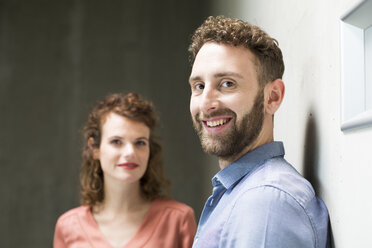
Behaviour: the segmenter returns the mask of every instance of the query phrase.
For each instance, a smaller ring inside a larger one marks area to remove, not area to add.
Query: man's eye
[[[200,83],[198,83],[194,85],[194,88],[197,90],[203,90],[204,89],[204,85]]]
[[[225,81],[223,82],[222,83],[222,87],[227,87],[225,88],[233,87],[235,84],[233,82],[229,81]]]

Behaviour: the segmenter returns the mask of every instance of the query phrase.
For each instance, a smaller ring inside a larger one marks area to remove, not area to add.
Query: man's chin
[[[217,139],[209,139],[211,138],[205,139],[205,137],[201,139],[201,141],[202,147],[204,151],[205,152],[211,155],[218,156],[216,157],[226,156],[228,153],[228,151],[226,151],[229,146],[226,145],[226,142],[222,142],[221,140]]]
[[[205,153],[216,156],[223,159],[227,159],[235,156],[241,152],[247,144],[243,144],[237,143],[240,139],[235,138],[230,135],[220,135],[216,134],[206,135],[204,132],[203,135],[199,136],[202,147]]]
[[[204,147],[203,145],[203,151],[208,154],[214,156],[219,157],[217,158],[227,159],[233,156],[230,150],[220,149],[222,148],[210,147]]]

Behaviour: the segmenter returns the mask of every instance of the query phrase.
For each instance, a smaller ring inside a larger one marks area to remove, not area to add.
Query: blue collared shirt
[[[323,248],[327,246],[328,230],[328,211],[323,201],[316,196],[311,184],[298,173],[284,158],[284,148],[282,142],[271,142],[249,152],[216,174],[212,180],[213,192],[206,203],[200,219],[197,233],[193,244],[193,248],[213,248],[217,247],[224,248],[234,247],[241,248],[245,247],[254,248],[288,248]]]

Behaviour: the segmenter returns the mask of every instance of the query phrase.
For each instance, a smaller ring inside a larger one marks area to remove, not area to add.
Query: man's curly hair
[[[165,178],[163,174],[162,148],[154,135],[154,130],[157,125],[158,119],[151,102],[145,100],[136,93],[117,93],[109,95],[98,103],[93,109],[84,128],[84,132],[85,144],[83,150],[83,159],[80,177],[81,189],[81,201],[83,205],[87,205],[93,207],[103,202],[104,198],[104,179],[100,161],[93,158],[93,150],[100,147],[102,132],[102,126],[105,122],[107,115],[111,112],[132,120],[145,124],[150,130],[150,154],[147,169],[144,175],[140,180],[140,186],[144,197],[150,201],[161,195],[169,193],[169,182]]]
[[[278,42],[258,27],[238,19],[221,16],[214,17],[210,15],[204,22],[195,32],[192,37],[188,51],[190,52],[190,62],[193,63],[197,54],[203,45],[208,42],[214,42],[220,44],[235,46],[242,46],[250,50],[256,57],[255,63],[257,68],[258,80],[262,87],[263,86],[270,82],[282,77],[284,72],[284,64],[281,50],[278,46]]]

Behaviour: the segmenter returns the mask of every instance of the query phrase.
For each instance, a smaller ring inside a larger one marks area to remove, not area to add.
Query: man
[[[190,109],[194,127],[201,141],[203,149],[208,153],[218,157],[221,170],[212,179],[213,193],[206,203],[200,220],[193,247],[225,247],[275,248],[286,247],[293,248],[326,247],[328,235],[328,213],[325,204],[316,196],[310,183],[305,179],[289,164],[284,159],[284,150],[282,142],[273,142],[273,117],[283,100],[285,88],[282,78],[284,67],[281,51],[276,41],[259,28],[237,19],[221,17],[209,17],[194,33],[189,50],[191,54],[192,70],[190,77],[191,94]]]

